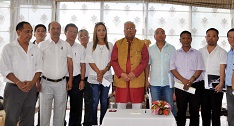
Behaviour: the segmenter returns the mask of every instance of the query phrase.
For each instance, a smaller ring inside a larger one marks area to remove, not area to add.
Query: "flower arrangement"
[[[152,113],[154,113],[156,115],[169,115],[171,111],[171,107],[170,104],[165,101],[159,100],[155,101],[154,102],[153,100],[151,109]]]

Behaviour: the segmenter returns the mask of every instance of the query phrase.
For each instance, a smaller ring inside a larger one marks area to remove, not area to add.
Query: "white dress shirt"
[[[86,52],[86,56],[85,59],[87,63],[95,63],[98,69],[101,70],[105,69],[107,65],[110,61],[111,53],[113,48],[113,44],[109,42],[108,41],[109,49],[108,51],[108,47],[107,49],[106,45],[97,45],[96,49],[94,51],[92,50],[93,44],[93,42],[89,42],[87,46]],[[97,73],[91,68],[89,68],[88,75],[88,82],[94,84],[99,84],[99,82],[97,80]],[[104,74],[104,78],[108,80],[110,83],[113,82],[111,71],[111,69]]]
[[[222,48],[218,45],[217,45],[214,50],[210,53],[208,52],[207,47],[207,46],[204,47],[198,50],[202,53],[203,61],[204,59],[205,68],[205,72],[208,74],[216,75],[220,75],[220,65],[222,64],[226,64],[227,56],[227,52]]]
[[[72,56],[73,60],[73,76],[75,76],[79,74],[81,74],[81,68],[80,64],[83,63],[85,63],[85,48],[81,45],[75,42],[72,46],[72,50],[73,58]],[[67,76],[69,76],[68,73]]]
[[[60,39],[56,44],[51,38],[39,43],[39,47],[42,52],[43,61],[42,65],[43,64],[42,74],[46,77],[52,79],[59,79],[65,76],[68,72],[67,57],[72,58],[72,50],[70,44]]]
[[[24,50],[19,44],[17,40],[16,40],[11,43],[10,43],[3,47],[2,54],[0,61],[0,73],[5,77],[5,81],[7,82],[14,83],[7,79],[6,80],[6,76],[10,73],[12,73],[21,81],[31,81],[36,73],[38,72],[42,72],[42,54],[38,47],[30,42],[28,47],[27,54]]]

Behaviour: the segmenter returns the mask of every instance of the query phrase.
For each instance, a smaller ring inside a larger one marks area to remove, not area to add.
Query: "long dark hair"
[[[95,23],[95,25],[93,35],[93,50],[92,48],[93,52],[96,48],[98,43],[97,32],[97,28],[99,25],[103,25],[106,31],[106,34],[104,38],[104,41],[107,48],[109,51],[109,47],[107,39],[107,30],[105,25],[106,24],[102,22],[99,22]]]

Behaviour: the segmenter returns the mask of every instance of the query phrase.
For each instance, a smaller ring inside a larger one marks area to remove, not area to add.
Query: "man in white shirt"
[[[85,69],[85,48],[81,45],[75,42],[78,32],[78,27],[74,24],[71,23],[66,25],[64,33],[65,33],[66,37],[66,43],[67,41],[70,45],[72,49],[73,57],[73,84],[72,89],[68,91],[68,94],[70,98],[70,109],[69,126],[81,126],[82,113],[83,103],[83,91],[84,87]],[[69,79],[67,76],[67,80]]]
[[[87,82],[88,76],[88,72],[90,68],[89,64],[87,62],[86,67],[85,79],[84,96],[85,110],[84,117],[83,126],[91,126],[92,124],[92,114],[93,98],[93,93],[92,88],[90,84],[90,83]],[[78,35],[78,39],[81,45],[86,49],[87,45],[89,41],[89,32],[85,29],[81,29],[80,31],[79,29]]]
[[[49,31],[50,35],[51,38],[40,43],[39,46],[43,54],[43,69],[41,82],[40,103],[40,114],[41,112],[40,119],[40,125],[43,126],[49,126],[50,124],[50,120],[52,105],[53,100],[54,100],[53,117],[53,125],[56,126],[64,126],[64,119],[66,107],[67,95],[67,90],[71,90],[72,86],[73,76],[73,70],[72,51],[71,46],[66,42],[60,39],[61,29],[61,25],[57,22],[51,22],[48,26]],[[68,73],[69,74],[69,78],[68,82],[66,82],[65,77]]]
[[[18,23],[16,27],[16,31],[18,36],[17,40],[14,41],[8,44],[4,47],[2,52],[2,56],[0,60],[0,71],[3,77],[5,77],[6,83],[4,95],[4,107],[6,113],[5,126],[15,126],[19,120],[19,126],[34,126],[34,118],[36,99],[37,89],[35,83],[39,78],[41,74],[42,70],[42,56],[40,51],[37,46],[29,42],[32,37],[32,26],[27,22],[22,22]]]
[[[46,26],[42,24],[39,24],[35,26],[34,31],[34,35],[36,38],[36,40],[32,43],[36,45],[37,45],[41,42],[45,40],[46,34]],[[41,89],[41,85],[40,83],[41,77],[36,83],[36,85],[38,89],[37,97],[39,98],[39,93]],[[38,123],[37,126],[40,126],[40,111],[38,111],[38,121],[37,119]],[[40,106],[38,106],[38,109],[40,109]],[[38,100],[39,102],[39,99]]]
[[[45,40],[46,34],[46,26],[42,24],[39,24],[35,26],[34,31],[34,35],[36,38],[36,40],[32,43],[38,45],[39,43]]]
[[[220,80],[218,84],[219,85],[214,86],[213,90],[205,89],[203,92],[202,102],[201,106],[201,110],[202,120],[203,126],[210,126],[211,121],[212,119],[212,126],[220,126],[220,119],[222,103],[223,94],[222,90],[224,86],[225,74],[226,63],[227,57],[227,52],[217,44],[219,38],[218,35],[219,34],[218,30],[214,28],[211,28],[206,31],[206,37],[207,45],[199,50],[202,54],[203,60],[204,58],[205,70],[205,74],[203,71],[203,75],[207,74],[220,76]],[[208,88],[207,86],[204,87]]]

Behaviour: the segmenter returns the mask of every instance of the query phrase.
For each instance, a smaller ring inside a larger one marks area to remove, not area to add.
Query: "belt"
[[[80,76],[80,74],[77,75],[72,77],[75,79],[78,79]]]
[[[42,78],[48,81],[55,82],[59,82],[63,80],[64,78],[65,80],[65,76],[59,79],[51,79],[44,76],[42,76]]]
[[[75,76],[73,76],[73,79],[78,79],[80,76],[80,74],[79,74]],[[67,79],[69,79],[69,76],[66,76]]]

